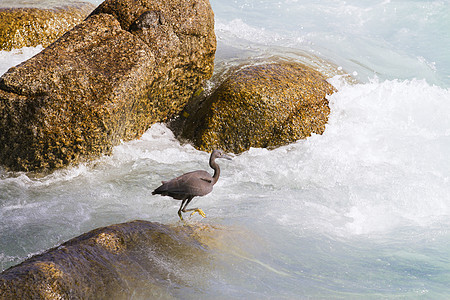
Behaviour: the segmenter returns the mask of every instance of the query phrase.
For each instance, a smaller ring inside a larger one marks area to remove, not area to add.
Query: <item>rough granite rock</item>
[[[45,0],[30,0],[26,1],[16,0],[4,0],[0,2],[0,50],[10,50],[14,48],[30,47],[40,45],[45,47],[60,37],[66,32],[85,19],[95,8],[93,4],[86,2],[66,0],[57,1]]]
[[[169,285],[188,286],[191,279],[189,270],[193,270],[199,265],[203,269],[208,267],[208,252],[203,244],[197,240],[196,232],[203,230],[188,226],[174,227],[146,221],[134,221],[96,229],[75,238],[43,253],[32,257],[20,264],[3,271],[0,275],[0,299],[156,299],[174,299],[170,292]]]
[[[214,17],[209,2],[205,0],[186,1],[182,0],[159,1],[106,0],[84,21],[31,59],[11,69],[0,78],[0,164],[11,170],[50,170],[110,153],[112,147],[122,142],[140,137],[153,123],[164,121],[180,112],[193,93],[201,87],[203,81],[212,75],[216,42],[214,32]]]
[[[332,94],[335,90],[320,73],[302,64],[289,62],[277,62],[250,66],[241,69],[227,78],[213,93],[209,98],[198,97],[196,101],[188,105],[179,117],[168,125],[179,138],[192,142],[198,149],[208,151],[219,148],[229,152],[240,153],[247,150],[251,147],[271,148],[287,144],[308,137],[313,133],[322,134],[330,112],[326,95]]]

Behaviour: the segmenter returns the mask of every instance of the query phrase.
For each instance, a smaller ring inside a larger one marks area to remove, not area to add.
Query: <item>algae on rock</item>
[[[320,73],[302,64],[290,62],[278,62],[248,66],[229,76],[207,99],[197,98],[197,102],[187,106],[181,115],[169,124],[170,128],[181,138],[192,142],[198,149],[209,151],[219,148],[230,152],[239,153],[247,150],[251,147],[271,148],[287,144],[308,137],[313,133],[320,134],[324,132],[329,113],[328,101],[325,96],[333,93],[334,89]]]
[[[192,278],[184,276],[187,270],[195,269],[199,265],[203,268],[208,268],[208,251],[196,235],[196,229],[185,225],[177,227],[139,220],[95,229],[72,239],[55,248],[50,249],[0,273],[0,299],[128,299],[132,298],[147,299],[174,299],[169,288],[170,284],[187,285]]]
[[[214,16],[209,2],[205,0],[185,1],[181,0],[159,1],[105,0],[88,18],[34,57],[11,69],[0,78],[0,164],[11,170],[51,170],[110,153],[113,147],[124,141],[139,138],[153,123],[164,121],[180,112],[193,93],[201,87],[203,81],[212,75],[216,43],[214,31]]]
[[[32,47],[39,45],[46,47],[60,37],[66,32],[81,22],[94,10],[95,6],[88,2],[74,1],[60,1],[56,2],[47,0],[35,1],[6,0],[0,2],[0,50],[12,50],[13,48]]]

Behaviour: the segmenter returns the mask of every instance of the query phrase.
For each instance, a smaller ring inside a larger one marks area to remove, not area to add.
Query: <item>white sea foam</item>
[[[42,51],[43,47],[39,45],[35,47],[26,47],[19,49],[14,49],[11,51],[0,50],[0,75],[2,75],[10,68],[32,57],[41,51]]]
[[[349,85],[336,78],[331,81],[340,91],[329,97],[332,112],[325,133],[270,151],[266,149],[252,149],[238,156],[231,162],[225,162],[221,178],[213,195],[202,198],[203,207],[210,212],[210,218],[219,217],[225,210],[228,215],[238,214],[252,202],[256,210],[249,212],[251,218],[266,214],[282,225],[299,230],[316,230],[339,235],[387,232],[407,225],[426,226],[438,222],[450,214],[448,185],[450,168],[446,154],[450,149],[450,122],[446,116],[450,113],[450,92],[422,81],[383,81],[373,80],[368,84]],[[65,206],[75,202],[87,217],[85,221],[93,220],[90,216],[100,208],[116,215],[123,207],[136,207],[136,211],[150,210],[153,204],[164,206],[164,211],[170,215],[171,208],[178,203],[160,199],[148,202],[151,190],[161,181],[193,169],[207,169],[208,154],[197,150],[189,145],[181,145],[164,125],[156,124],[139,139],[116,147],[112,156],[102,158],[96,163],[60,170],[43,178],[30,179],[26,174],[1,180],[2,186],[13,194],[21,193],[29,200],[29,195],[46,191],[48,198],[43,193],[41,205],[52,207],[59,198],[68,201],[58,204],[62,211],[53,210],[54,217],[66,211]],[[10,212],[21,205],[12,196],[3,204],[4,213]],[[127,185],[136,186],[136,191],[126,189]],[[97,201],[108,203],[113,206],[106,206]],[[276,210],[271,209],[276,202]]]
[[[450,214],[450,190],[448,186],[450,167],[446,153],[450,150],[449,120],[446,116],[450,113],[450,91],[429,85],[423,81],[373,81],[367,84],[351,85],[341,84],[333,80],[339,91],[330,97],[332,113],[324,135],[316,135],[304,141],[261,155],[256,163],[253,151],[248,153],[246,158],[248,178],[254,178],[255,183],[273,185],[283,199],[283,205],[278,205],[274,217],[287,225],[302,228],[312,227],[338,234],[367,233],[392,230],[398,227],[413,224],[423,226],[442,221]],[[252,164],[259,166],[255,169],[251,168]],[[269,189],[269,195],[274,193]]]

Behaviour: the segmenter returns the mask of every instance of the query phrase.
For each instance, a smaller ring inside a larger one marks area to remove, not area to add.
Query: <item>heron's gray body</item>
[[[212,185],[213,178],[208,172],[201,170],[186,173],[169,181],[163,181],[161,186],[154,190],[153,194],[160,194],[164,196],[169,196],[175,199],[180,200],[184,200],[188,196],[203,196],[211,192],[213,188],[213,183]]]
[[[214,150],[210,157],[209,165],[214,171],[214,175],[212,176],[207,172],[203,170],[199,170],[186,173],[169,181],[163,181],[161,185],[152,192],[153,195],[158,194],[165,196],[169,196],[177,200],[182,200],[180,208],[178,212],[179,218],[183,220],[181,212],[193,211],[197,211],[203,216],[205,216],[202,210],[198,209],[199,208],[186,209],[186,207],[195,196],[203,196],[209,194],[213,189],[213,187],[219,178],[220,174],[220,169],[218,165],[215,161],[216,158],[221,158],[232,159],[219,150]]]

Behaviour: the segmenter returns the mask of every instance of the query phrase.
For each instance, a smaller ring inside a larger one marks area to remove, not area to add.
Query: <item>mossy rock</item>
[[[320,73],[302,64],[290,62],[276,62],[245,67],[230,76],[206,99],[199,98],[185,108],[180,117],[168,125],[180,139],[186,139],[194,144],[198,149],[208,151],[219,148],[229,152],[240,153],[247,150],[251,147],[266,148],[273,148],[303,139],[314,133],[320,134],[324,132],[330,110],[326,96],[332,94],[335,90]]]
[[[179,113],[196,90],[212,75],[216,45],[214,29],[214,17],[209,1],[160,0],[106,0],[82,22],[32,58],[8,70],[0,79],[0,164],[11,171],[48,171],[96,158],[111,153],[113,147],[121,142],[139,138],[153,123],[165,121]]]
[[[30,47],[40,45],[46,47],[60,37],[66,32],[82,21],[94,10],[95,6],[91,3],[78,1],[71,1],[33,0],[29,1],[11,0],[0,1],[0,50],[11,50],[15,48]]]
[[[188,286],[192,280],[190,273],[198,266],[204,270],[209,265],[207,248],[199,241],[197,234],[204,229],[187,226],[171,226],[145,221],[134,221],[96,229],[77,237],[43,253],[32,257],[0,273],[0,299],[148,299],[176,299],[171,293],[170,286]]]

